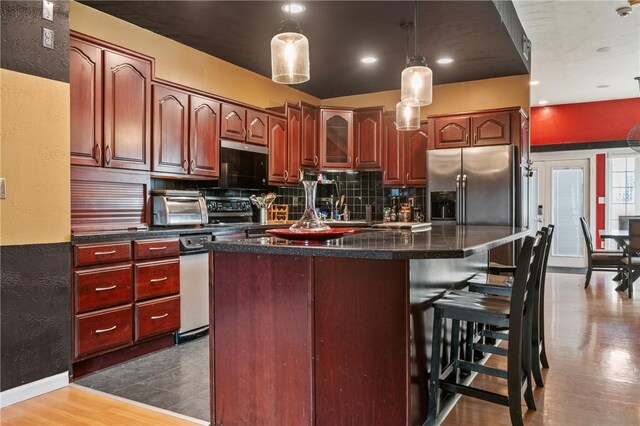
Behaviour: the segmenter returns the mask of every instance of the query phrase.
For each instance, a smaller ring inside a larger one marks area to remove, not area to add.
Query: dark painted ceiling
[[[311,80],[294,87],[320,98],[326,98],[395,89],[400,87],[400,74],[406,63],[406,33],[400,27],[401,22],[413,19],[414,2],[402,1],[303,1],[306,11],[295,16],[310,44]],[[281,11],[283,1],[83,1],[87,5],[192,47],[270,78],[270,41],[286,14]],[[492,1],[421,1],[419,5],[419,54],[425,56],[434,74],[434,84],[449,83],[529,73],[508,33]],[[360,57],[372,54],[380,59],[371,65],[360,64]],[[445,56],[454,57],[455,63],[448,65],[435,64],[435,59]]]

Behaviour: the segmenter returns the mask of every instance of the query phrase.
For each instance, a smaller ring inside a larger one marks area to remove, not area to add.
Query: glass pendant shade
[[[420,127],[420,108],[418,104],[414,103],[402,102],[402,101],[396,104],[396,126],[397,130],[404,131],[418,130]]]
[[[305,82],[310,79],[309,46],[308,39],[302,34],[296,21],[288,20],[282,23],[279,33],[274,36],[271,41],[271,51],[272,81],[283,84],[296,84]]]
[[[433,75],[432,70],[427,66],[423,57],[416,56],[412,58],[407,66],[403,71],[401,75],[401,102],[416,103],[420,106],[430,105],[432,102],[432,79]]]

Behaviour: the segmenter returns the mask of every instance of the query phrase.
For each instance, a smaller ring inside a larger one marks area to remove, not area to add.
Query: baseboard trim
[[[0,408],[1,408],[38,396],[64,387],[69,384],[69,372],[65,371],[56,375],[51,376],[32,382],[1,392],[0,393]]]

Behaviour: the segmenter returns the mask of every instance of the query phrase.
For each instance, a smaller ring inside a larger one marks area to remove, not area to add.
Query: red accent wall
[[[594,245],[594,249],[601,249],[603,240],[600,236],[600,231],[606,229],[605,218],[605,204],[598,204],[598,197],[605,197],[606,189],[606,154],[596,154],[596,181],[595,185],[596,207],[596,220],[595,227],[596,231]]]
[[[640,124],[640,97],[617,100],[558,105],[531,108],[531,145],[537,145],[625,140],[629,131],[633,126]]]

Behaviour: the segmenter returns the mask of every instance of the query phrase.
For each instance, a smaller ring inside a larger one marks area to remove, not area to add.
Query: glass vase
[[[294,224],[290,228],[291,231],[296,232],[317,232],[326,231],[330,229],[319,216],[315,208],[315,204],[317,181],[302,181],[304,186],[306,202],[305,210],[301,218]]]

